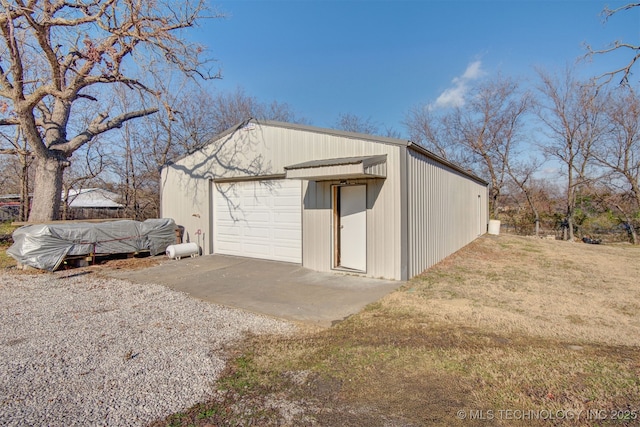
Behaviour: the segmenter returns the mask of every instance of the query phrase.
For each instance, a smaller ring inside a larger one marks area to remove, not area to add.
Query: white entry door
[[[345,268],[366,272],[366,185],[340,186],[339,189],[339,266]]]
[[[299,263],[302,261],[301,200],[301,182],[296,180],[268,180],[264,181],[251,181],[217,184],[214,199],[214,253]]]

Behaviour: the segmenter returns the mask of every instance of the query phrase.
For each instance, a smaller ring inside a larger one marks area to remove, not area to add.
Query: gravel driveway
[[[223,348],[240,339],[247,333],[290,333],[295,329],[292,324],[200,301],[158,285],[142,285],[88,274],[75,276],[63,272],[52,274],[26,275],[0,274],[0,425],[37,425],[60,426],[80,425],[139,426],[186,408],[206,398],[214,389],[214,382],[224,367]]]

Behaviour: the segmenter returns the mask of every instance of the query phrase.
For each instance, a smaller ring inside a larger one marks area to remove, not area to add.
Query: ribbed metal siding
[[[393,183],[380,179],[359,179],[347,181],[349,185],[362,184],[367,185],[367,276],[396,279],[401,280],[401,260],[400,253],[401,235],[400,231],[399,186],[397,191],[392,188]],[[341,181],[331,181],[315,182],[311,181],[303,190],[303,265],[308,268],[320,271],[331,271],[333,264],[333,213],[332,196],[333,186],[339,185]]]
[[[210,181],[206,179],[194,179],[187,175],[165,168],[161,175],[161,215],[165,218],[180,219],[179,225],[185,227],[184,241],[198,242],[197,229],[201,230],[200,243],[205,254],[211,253],[210,216]]]
[[[303,240],[303,266],[318,271],[328,271],[331,267],[331,252],[327,253],[331,248],[332,231],[331,226],[331,195],[330,186],[325,182],[317,182],[311,181],[303,183],[303,212],[302,216]]]
[[[431,159],[412,150],[408,150],[407,162],[408,184],[407,214],[408,220],[408,267],[409,277],[419,274],[472,241],[485,232],[487,217],[486,209],[487,193],[485,186],[443,166]]]

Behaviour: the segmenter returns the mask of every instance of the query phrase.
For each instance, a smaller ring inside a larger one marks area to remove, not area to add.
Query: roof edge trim
[[[429,158],[445,166],[450,168],[463,175],[483,185],[488,186],[489,184],[488,182],[469,171],[435,154],[418,144],[409,141],[407,148],[417,152],[424,155]]]

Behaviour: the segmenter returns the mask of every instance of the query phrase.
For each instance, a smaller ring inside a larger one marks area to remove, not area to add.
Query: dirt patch
[[[149,268],[160,264],[168,259],[165,255],[152,256],[146,255],[134,256],[115,256],[99,258],[95,264],[89,266],[89,268],[96,270],[112,269],[115,270],[136,270]]]
[[[88,272],[100,272],[106,270],[136,270],[145,269],[160,264],[168,259],[164,255],[152,256],[145,254],[134,255],[130,254],[117,254],[106,256],[99,256],[92,260],[87,261],[84,257],[77,257],[66,261],[57,271],[66,274],[80,274]],[[45,274],[50,272],[29,267],[17,268],[17,262],[5,253],[8,247],[0,248],[0,267],[6,274]]]

